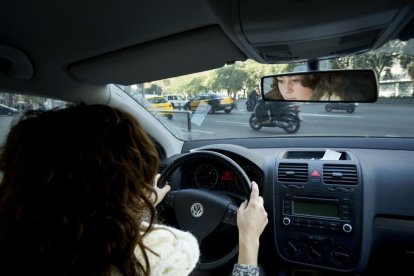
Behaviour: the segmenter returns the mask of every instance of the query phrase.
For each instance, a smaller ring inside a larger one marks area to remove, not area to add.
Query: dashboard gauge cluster
[[[230,168],[224,167],[216,164],[210,163],[205,163],[196,165],[194,172],[194,183],[196,187],[204,189],[210,189],[219,190],[236,193],[240,193],[243,191],[241,182],[235,174]],[[255,181],[260,187],[262,183],[262,175],[259,169],[252,166],[241,166],[251,181]]]
[[[197,167],[194,174],[194,181],[196,185],[200,188],[205,188],[210,189],[215,187],[217,183],[219,178],[219,174],[217,169],[214,165],[210,164],[202,164]]]

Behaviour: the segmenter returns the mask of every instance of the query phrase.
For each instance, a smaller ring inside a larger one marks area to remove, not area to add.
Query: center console
[[[345,271],[351,271],[357,267],[361,255],[362,195],[362,188],[360,167],[355,157],[349,152],[339,152],[340,156],[337,160],[323,160],[324,152],[312,151],[287,151],[280,154],[276,163],[276,173],[274,187],[275,205],[275,232],[278,250],[283,259],[291,262],[329,269]]]

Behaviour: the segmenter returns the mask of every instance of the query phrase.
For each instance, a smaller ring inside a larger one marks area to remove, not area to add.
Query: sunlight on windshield
[[[131,86],[128,93],[153,113],[175,135],[180,139],[187,140],[287,136],[344,136],[413,137],[414,133],[411,120],[414,114],[413,82],[414,78],[414,61],[413,56],[414,40],[408,42],[392,41],[377,50],[358,55],[345,57],[329,61],[320,61],[320,70],[347,69],[372,69],[377,75],[379,91],[377,103],[293,103],[283,106],[270,103],[262,103],[259,89],[262,76],[285,72],[293,72],[306,71],[306,64],[291,64],[263,65],[250,60],[225,66],[219,69]],[[161,96],[171,104],[172,108],[145,101],[151,95]],[[172,118],[165,116],[165,114],[173,114]]]

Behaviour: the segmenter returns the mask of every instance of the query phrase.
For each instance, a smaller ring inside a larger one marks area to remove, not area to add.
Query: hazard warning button
[[[313,170],[310,176],[313,177],[320,177],[321,176],[319,172],[315,169],[316,170]]]

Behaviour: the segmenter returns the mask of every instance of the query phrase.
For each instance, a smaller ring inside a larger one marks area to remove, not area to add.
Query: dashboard
[[[207,150],[219,152],[231,158],[243,168],[248,176],[259,184],[265,207],[269,216],[269,223],[262,236],[259,261],[269,271],[274,271],[280,268],[281,264],[346,273],[359,273],[370,270],[374,262],[376,267],[385,260],[401,267],[408,266],[414,260],[409,252],[414,252],[414,188],[413,184],[414,170],[412,163],[414,159],[414,145],[405,142],[398,145],[399,150],[395,150],[396,144],[383,144],[379,141],[380,148],[358,147],[334,147],[334,143],[325,143],[333,147],[270,147],[263,143],[260,148],[247,145],[225,144],[203,145],[199,143],[185,145],[184,151]],[[221,164],[199,160],[181,168],[180,175],[182,188],[193,188],[215,190],[231,195],[242,196],[240,186],[233,172]],[[340,153],[337,160],[322,160],[328,148]],[[372,139],[369,147],[375,147],[376,140]]]
[[[232,169],[216,162],[201,160],[199,160],[182,168],[181,182],[182,188],[195,188],[219,191],[240,197],[243,197],[243,189],[242,184]],[[263,181],[263,171],[251,162],[240,157],[236,158],[233,155],[233,160],[242,167],[251,181],[255,181],[261,188]]]

